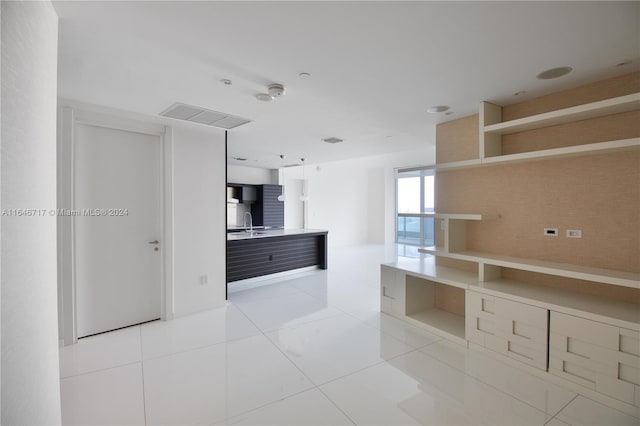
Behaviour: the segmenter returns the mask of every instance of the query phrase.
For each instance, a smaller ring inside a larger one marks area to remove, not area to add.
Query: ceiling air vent
[[[334,144],[338,143],[343,142],[343,139],[341,139],[334,137],[330,137],[328,138],[322,139],[324,142]]]
[[[172,106],[160,113],[161,116],[193,122],[208,125],[225,129],[232,129],[252,121],[250,120],[228,114],[205,109],[180,103],[174,103]]]

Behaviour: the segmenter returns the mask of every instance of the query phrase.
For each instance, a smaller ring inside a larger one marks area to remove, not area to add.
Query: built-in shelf
[[[479,283],[473,287],[474,291],[492,295],[555,311],[603,322],[614,323],[618,326],[633,329],[637,329],[640,324],[640,311],[636,303],[624,302],[576,292],[511,280],[501,279]]]
[[[471,160],[466,160],[453,162],[436,164],[436,170],[443,170],[441,171],[450,170],[455,170],[460,169],[473,168],[481,166],[481,159],[473,159]]]
[[[442,170],[455,170],[459,169],[483,167],[500,164],[506,164],[548,159],[574,157],[583,155],[594,154],[602,154],[619,151],[631,151],[640,149],[640,138],[631,138],[627,139],[616,140],[586,144],[527,152],[486,157],[481,160],[474,160],[474,164],[459,165],[460,162],[445,163],[437,165],[435,169]]]
[[[472,285],[476,285],[478,281],[478,274],[457,269],[440,266],[436,266],[434,257],[420,259],[410,258],[399,258],[396,262],[385,264],[387,265],[406,272],[411,275],[421,278],[427,279],[435,282],[465,289]]]
[[[634,288],[640,288],[640,273],[629,272],[562,263],[531,259],[527,259],[476,252],[446,252],[440,248],[433,251],[427,251],[428,248],[417,249],[420,252],[434,254],[439,256],[497,266],[577,279]]]
[[[454,214],[436,213],[435,216],[438,219],[442,219],[465,220],[492,220],[497,219],[501,216],[498,214]]]
[[[465,336],[465,317],[441,310],[437,308],[431,308],[413,314],[407,315],[407,319],[415,321],[426,327],[437,334],[445,333],[455,338],[459,339],[461,343],[466,343]]]
[[[526,117],[505,122],[501,122],[484,126],[484,132],[501,135],[508,134],[583,120],[640,109],[640,93],[635,93],[627,95],[595,102],[562,109]]]
[[[640,138],[625,139],[595,143],[543,150],[489,157],[483,159],[481,164],[488,165],[507,163],[514,163],[541,159],[562,158],[578,156],[588,154],[595,154],[619,151],[628,151],[640,149]]]

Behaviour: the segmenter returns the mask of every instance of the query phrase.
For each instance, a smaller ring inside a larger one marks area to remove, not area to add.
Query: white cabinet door
[[[640,332],[595,321],[555,312],[551,312],[550,333],[550,363],[549,372],[630,404],[640,406]]]
[[[548,313],[546,309],[487,295],[473,291],[466,291],[466,338],[470,341],[545,371],[547,367],[547,345]]]
[[[466,291],[465,298],[465,333],[466,339],[479,345],[493,349],[499,345],[496,341],[496,333],[497,329],[496,324],[497,319],[495,309],[495,297],[471,291]]]
[[[381,265],[381,311],[392,315],[401,317],[405,315],[405,273],[395,268],[385,265]]]

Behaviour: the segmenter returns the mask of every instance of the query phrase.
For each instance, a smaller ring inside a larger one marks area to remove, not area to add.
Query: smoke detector
[[[279,84],[272,84],[268,86],[268,94],[273,98],[275,98],[283,96],[285,92],[285,89],[283,85]]]

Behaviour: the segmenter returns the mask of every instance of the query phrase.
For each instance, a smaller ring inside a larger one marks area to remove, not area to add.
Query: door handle
[[[159,241],[157,240],[152,241],[148,242],[148,244],[158,245],[159,243]]]

